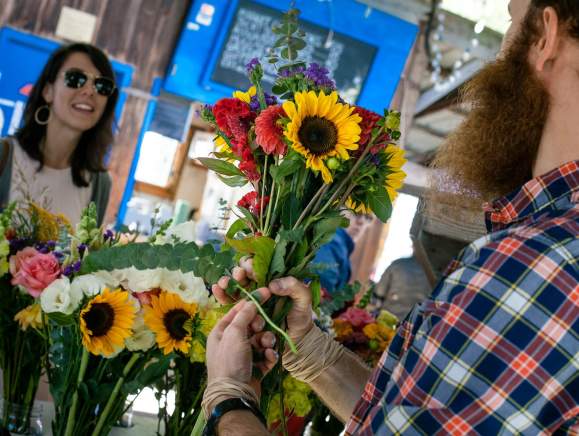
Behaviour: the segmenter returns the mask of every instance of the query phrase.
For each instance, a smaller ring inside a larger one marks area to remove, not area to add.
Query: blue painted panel
[[[367,74],[356,103],[379,112],[390,103],[419,28],[413,24],[374,9],[366,18],[367,6],[352,0],[336,0],[328,1],[298,0],[295,5],[302,11],[301,18],[305,28],[309,27],[319,35],[331,29],[335,32],[334,41],[341,42],[345,53],[354,43],[361,48],[360,62],[368,62]],[[191,7],[164,84],[165,90],[191,99],[211,103],[225,96],[229,96],[234,89],[233,83],[240,85],[231,78],[224,80],[224,74],[218,74],[220,60],[225,45],[230,43],[230,31],[235,22],[239,5],[245,10],[252,9],[267,16],[267,10],[285,11],[289,6],[289,0],[194,0]],[[347,65],[338,66],[336,77],[356,69],[352,58],[347,58]],[[265,54],[265,44],[260,51],[247,52],[247,62],[252,56]],[[247,44],[242,49],[248,50]]]
[[[0,29],[0,137],[13,134],[20,124],[27,97],[51,53],[60,46],[58,42],[5,27]],[[115,72],[117,84],[120,90],[119,99],[116,110],[116,119],[120,121],[123,107],[127,96],[121,89],[129,86],[132,79],[133,67],[116,61],[111,61]]]

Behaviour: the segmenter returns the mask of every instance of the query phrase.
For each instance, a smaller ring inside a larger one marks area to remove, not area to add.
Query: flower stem
[[[82,382],[88,365],[89,357],[89,353],[87,349],[83,347],[83,351],[78,375],[72,400],[71,408],[69,410],[64,436],[72,436],[74,428],[76,411],[78,406],[79,387]]]
[[[310,201],[299,217],[295,224],[294,223],[293,230],[294,230],[298,227],[305,218],[318,199],[322,197],[329,188],[330,185],[324,184],[317,192],[314,196]]]
[[[117,397],[126,377],[140,356],[138,353],[133,353],[130,359],[125,366],[123,370],[122,375],[117,381],[109,398],[104,409],[99,418],[96,426],[92,433],[92,436],[98,436],[103,428],[106,421],[115,401],[117,400]]]
[[[237,288],[249,299],[255,304],[257,309],[266,322],[269,326],[283,337],[288,344],[293,353],[297,355],[297,349],[294,343],[285,331],[284,331],[271,320],[262,307],[257,299],[250,293],[240,286],[236,285]]]
[[[261,183],[262,183],[261,195],[260,202],[260,209],[259,213],[260,225],[260,229],[263,235],[265,228],[264,230],[263,221],[263,209],[265,192],[266,180],[267,173],[268,167],[268,155],[266,155],[265,158],[264,171]]]

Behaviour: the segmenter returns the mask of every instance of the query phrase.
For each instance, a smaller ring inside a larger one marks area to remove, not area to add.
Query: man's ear
[[[542,34],[535,46],[534,64],[536,71],[541,72],[545,70],[553,59],[555,58],[560,44],[561,32],[561,28],[559,19],[555,9],[551,7],[547,7],[542,11],[541,20]]]
[[[53,93],[54,95],[54,85],[48,82],[47,82],[43,89],[42,94],[43,97],[45,101],[49,104],[51,104],[54,98]]]

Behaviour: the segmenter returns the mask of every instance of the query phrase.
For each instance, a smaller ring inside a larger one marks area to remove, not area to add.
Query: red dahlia
[[[253,214],[257,216],[261,213],[261,199],[258,195],[257,192],[253,191],[245,195],[238,201],[237,205],[244,208],[248,210]],[[269,202],[269,196],[263,197],[263,207],[265,208]]]
[[[282,106],[277,105],[275,106],[271,106],[261,112],[255,121],[256,142],[263,150],[267,154],[272,154],[285,155],[287,148],[283,138],[283,129],[279,122],[281,118],[286,116]]]

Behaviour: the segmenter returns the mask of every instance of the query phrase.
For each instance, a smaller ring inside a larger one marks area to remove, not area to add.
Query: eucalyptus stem
[[[79,393],[78,389],[83,380],[88,365],[89,357],[89,353],[87,349],[83,347],[83,351],[78,375],[72,400],[72,402],[67,419],[64,436],[72,436],[74,428],[76,411],[78,406],[78,401]]]
[[[122,375],[117,381],[110,396],[104,409],[100,416],[96,426],[92,433],[92,436],[96,436],[99,435],[113,406],[113,404],[116,400],[119,392],[126,377],[140,356],[138,353],[133,353],[130,359],[125,366],[123,370]]]
[[[274,330],[282,336],[288,344],[293,353],[297,355],[297,349],[294,343],[287,333],[284,331],[272,321],[260,304],[258,300],[250,293],[242,287],[238,285],[235,286],[248,298],[254,303],[258,311],[264,319],[267,324]]]

